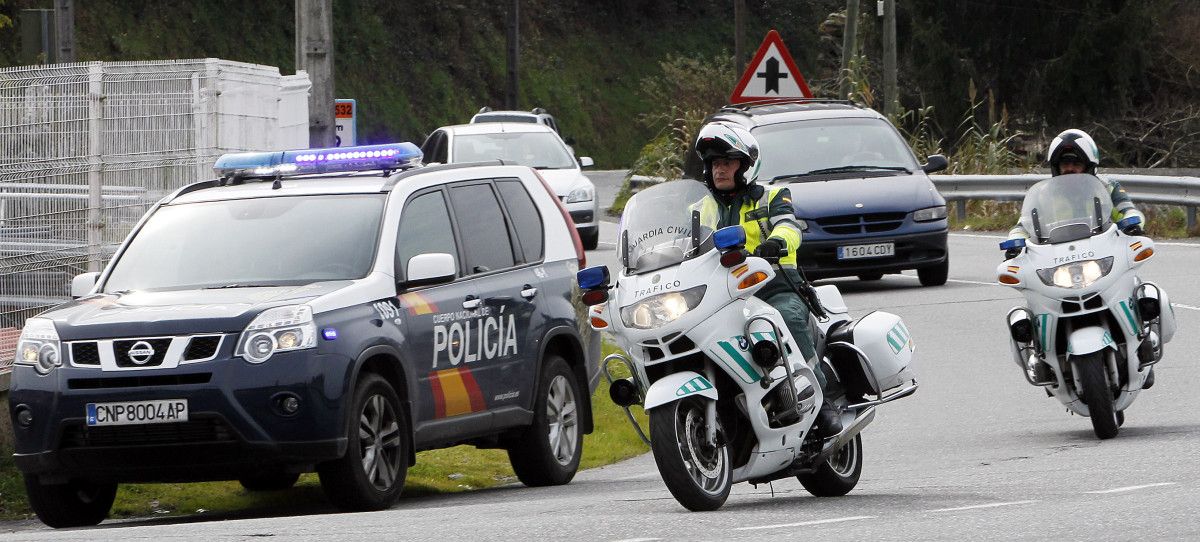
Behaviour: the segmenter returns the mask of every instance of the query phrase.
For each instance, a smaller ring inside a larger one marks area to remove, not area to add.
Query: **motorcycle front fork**
[[[718,420],[715,400],[707,400],[705,408],[705,423],[706,431],[705,438],[707,444],[714,447],[718,445],[717,438]],[[705,378],[715,386],[716,382],[715,375],[715,371],[711,361],[705,361],[704,374]]]

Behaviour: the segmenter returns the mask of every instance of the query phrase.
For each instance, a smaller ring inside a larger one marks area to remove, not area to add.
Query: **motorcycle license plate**
[[[837,246],[837,258],[841,260],[882,257],[895,256],[895,245],[891,242],[881,243],[858,245]]]
[[[169,423],[186,422],[188,418],[188,403],[186,399],[161,400],[126,402],[89,403],[86,406],[86,425],[91,426],[102,426]]]

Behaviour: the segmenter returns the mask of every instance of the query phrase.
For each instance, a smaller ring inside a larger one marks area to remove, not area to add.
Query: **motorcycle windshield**
[[[713,248],[712,237],[714,224],[701,224],[701,209],[705,198],[710,196],[702,183],[690,180],[679,180],[659,184],[639,192],[628,200],[621,218],[618,250],[627,274],[640,274],[672,266],[705,253]]]
[[[1111,196],[1105,184],[1095,176],[1087,174],[1073,174],[1054,177],[1039,182],[1029,189],[1023,203],[1021,224],[1041,244],[1056,244],[1080,240],[1105,231],[1111,222],[1112,206]]]

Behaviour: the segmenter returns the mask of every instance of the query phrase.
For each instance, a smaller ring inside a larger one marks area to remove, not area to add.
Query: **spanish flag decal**
[[[435,418],[445,418],[484,410],[486,406],[480,389],[470,370],[464,367],[432,372],[429,376],[435,405]]]
[[[436,305],[432,303],[418,292],[410,292],[399,296],[397,298],[401,305],[407,310],[410,315],[418,315],[433,314],[438,310]]]

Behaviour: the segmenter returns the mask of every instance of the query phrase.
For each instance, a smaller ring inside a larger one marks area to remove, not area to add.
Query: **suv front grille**
[[[151,367],[161,365],[172,340],[171,338],[156,338],[152,339],[117,340],[113,341],[113,348],[117,367]],[[143,346],[148,344],[152,352],[143,355],[139,355],[129,352],[139,346]]]
[[[177,423],[90,427],[78,423],[65,427],[61,443],[61,448],[82,448],[116,446],[132,446],[193,443],[226,442],[234,440],[234,435],[228,426],[220,419],[213,418]]]
[[[77,342],[71,344],[71,362],[77,365],[87,365],[96,366],[100,365],[100,359],[98,346],[96,342]]]
[[[221,341],[221,336],[217,335],[211,335],[209,336],[199,336],[191,338],[183,357],[184,361],[190,361],[207,359],[215,356]]]
[[[814,221],[824,230],[831,234],[856,234],[885,232],[897,229],[902,225],[907,213],[869,213],[865,214],[845,215],[831,217],[819,218]]]

